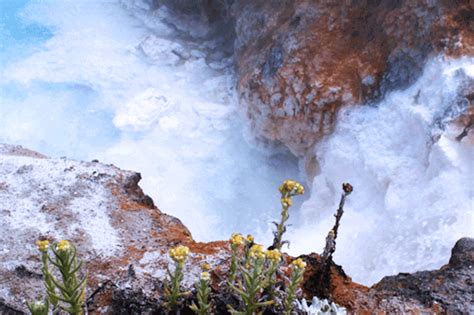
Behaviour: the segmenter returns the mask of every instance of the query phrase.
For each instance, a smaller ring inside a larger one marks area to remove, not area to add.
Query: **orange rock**
[[[440,53],[453,56],[474,55],[474,28],[472,16],[473,1],[402,1],[383,0],[373,1],[347,1],[343,2],[302,0],[289,2],[267,1],[239,1],[232,6],[232,14],[236,21],[236,64],[239,78],[238,87],[240,98],[255,134],[261,140],[283,143],[296,155],[302,156],[323,136],[331,132],[337,112],[341,107],[376,100],[392,89],[405,87],[412,83],[421,72],[427,57]]]

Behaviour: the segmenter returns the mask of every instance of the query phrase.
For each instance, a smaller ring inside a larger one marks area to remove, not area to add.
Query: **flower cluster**
[[[170,256],[176,263],[183,264],[186,260],[189,253],[189,248],[185,246],[181,245],[177,246],[177,247],[170,249],[169,254]]]
[[[272,250],[268,250],[265,252],[266,258],[273,262],[279,262],[281,259],[282,254],[281,253],[278,249],[274,249]]]
[[[231,236],[231,237],[230,241],[232,245],[237,246],[243,245],[245,241],[244,237],[239,233],[233,233]]]
[[[37,243],[36,244],[38,248],[41,252],[46,252],[48,249],[50,244],[48,240],[39,240],[35,242]]]
[[[300,258],[296,258],[298,259],[293,260],[291,264],[296,268],[301,269],[305,269],[306,267],[306,262],[305,262]]]
[[[281,198],[281,202],[282,206],[287,208],[291,206],[292,206],[292,199],[289,197],[283,197],[285,198]]]
[[[287,180],[283,182],[283,183],[279,188],[279,190],[282,195],[287,195],[285,194],[292,195],[300,195],[304,194],[304,188],[301,184],[296,181],[292,180]]]
[[[201,274],[201,280],[208,281],[210,280],[210,273],[206,271],[203,271]]]
[[[284,262],[282,253],[279,248],[273,246],[269,249],[265,250],[263,246],[254,242],[255,239],[247,237],[244,241],[245,247],[236,247],[235,244],[242,244],[242,239],[240,234],[232,234],[231,241],[232,258],[228,275],[227,286],[237,299],[237,303],[229,304],[228,308],[231,314],[259,314],[268,309],[273,313],[289,315],[293,313],[296,299],[300,291],[300,287],[303,277],[306,264],[301,258],[296,259],[288,266],[290,273],[286,275],[282,267]]]
[[[56,250],[61,251],[67,251],[71,249],[71,245],[69,241],[65,240],[60,240],[56,246]]]
[[[256,259],[264,259],[266,256],[262,245],[258,244],[254,244],[250,249],[249,254],[251,258]]]

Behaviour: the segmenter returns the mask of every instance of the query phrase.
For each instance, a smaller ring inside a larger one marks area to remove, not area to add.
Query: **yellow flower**
[[[66,251],[70,249],[71,247],[71,245],[69,241],[65,240],[62,240],[58,242],[56,246],[56,250],[61,251]]]
[[[206,271],[205,271],[201,273],[201,280],[208,281],[210,280],[210,273]]]
[[[301,184],[296,181],[292,180],[287,180],[283,182],[283,183],[279,188],[279,189],[282,194],[293,193],[293,194],[300,195],[304,193],[304,188]]]
[[[294,188],[295,181],[289,180],[287,180],[282,183],[283,184],[279,187],[279,191],[283,194],[284,194],[290,191]]]
[[[300,195],[304,194],[304,190],[305,192],[303,185],[302,185],[298,183],[297,183],[295,191],[296,194]]]
[[[300,269],[305,269],[307,264],[300,258],[293,260],[291,264],[297,268]]]
[[[267,250],[265,253],[266,257],[272,261],[275,262],[279,262],[281,258],[281,253],[278,249],[275,249],[271,250]]]
[[[263,259],[265,258],[265,254],[263,248],[263,246],[258,244],[254,244],[250,249],[250,257],[254,258],[255,259]]]
[[[43,252],[47,251],[47,250],[49,247],[49,241],[47,240],[40,240],[36,241],[36,244],[39,250]]]
[[[292,205],[292,199],[290,198],[282,198],[281,201],[282,206],[287,207],[293,206]]]
[[[211,267],[209,263],[205,262],[202,266],[202,270],[207,271],[211,269]]]
[[[184,263],[186,260],[189,253],[189,248],[185,246],[181,245],[177,246],[177,247],[170,249],[169,254],[172,259],[176,262],[180,264]]]
[[[254,241],[254,237],[250,234],[248,234],[246,238],[246,241],[249,243],[253,243]]]
[[[232,233],[230,241],[232,245],[234,245],[239,246],[244,244],[244,237],[239,233]]]

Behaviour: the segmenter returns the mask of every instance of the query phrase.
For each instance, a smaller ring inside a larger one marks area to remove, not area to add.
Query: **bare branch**
[[[326,238],[326,242],[324,250],[321,256],[324,261],[332,260],[332,256],[335,251],[336,247],[336,240],[341,219],[344,212],[344,209],[343,209],[345,202],[347,196],[350,195],[353,190],[353,186],[348,183],[344,183],[342,186],[343,192],[340,201],[339,206],[335,215],[336,221],[334,226],[329,232]]]

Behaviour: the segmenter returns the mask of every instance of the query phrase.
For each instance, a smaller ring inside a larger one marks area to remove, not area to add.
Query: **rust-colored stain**
[[[249,24],[255,20],[263,21],[259,31],[243,33],[244,38],[248,38],[237,50],[236,55],[239,78],[238,89],[252,127],[258,138],[281,142],[296,154],[302,156],[322,137],[332,132],[336,115],[340,108],[375,99],[381,96],[381,85],[384,78],[398,62],[408,62],[417,58],[417,66],[421,68],[428,57],[441,53],[447,56],[474,55],[474,23],[472,17],[473,1],[440,1],[435,6],[423,1],[359,1],[339,2],[302,0],[278,6],[271,2],[242,2],[233,7],[235,17],[246,13]],[[418,71],[412,67],[409,71]],[[391,89],[389,83],[385,88]]]

